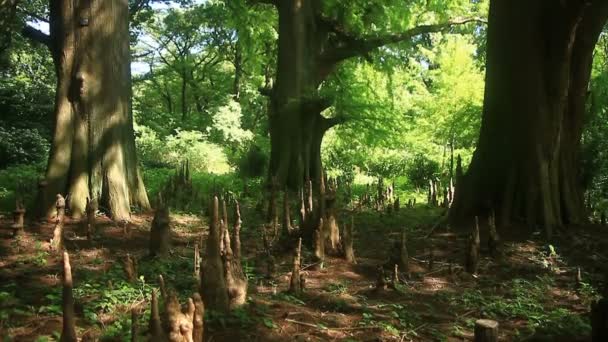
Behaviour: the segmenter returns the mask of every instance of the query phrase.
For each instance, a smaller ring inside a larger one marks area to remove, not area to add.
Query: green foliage
[[[24,201],[26,208],[31,208],[37,192],[37,184],[44,171],[44,165],[40,164],[31,164],[29,165],[25,165],[13,166],[0,171],[0,210],[11,211],[15,208],[15,196],[18,194]]]
[[[19,128],[11,127],[7,129],[0,127],[0,170],[12,165],[21,164],[37,164],[45,161],[48,156],[49,146],[49,142],[41,135],[37,129]]]
[[[217,174],[201,172],[194,172],[191,174],[193,187],[200,194],[211,194],[216,192],[227,191],[235,194],[237,198],[241,198],[241,193],[244,187],[244,180],[233,173]],[[168,180],[175,173],[175,169],[169,168],[147,168],[143,170],[144,180],[149,198],[155,198]],[[261,186],[261,180],[254,180],[250,179],[246,180],[248,187],[252,193],[258,193]],[[196,203],[191,207],[201,209],[204,203]]]
[[[250,146],[246,153],[242,155],[238,163],[238,169],[240,174],[245,177],[252,178],[256,178],[264,176],[266,171],[267,166],[269,159],[268,154],[261,149],[257,144]]]
[[[515,279],[502,285],[501,289],[508,292],[502,295],[487,293],[474,289],[466,291],[448,299],[450,303],[468,309],[480,310],[482,316],[497,319],[523,319],[528,321],[527,329],[534,333],[549,336],[572,337],[584,335],[590,333],[590,326],[586,319],[571,311],[556,306],[550,296],[550,292],[555,283],[552,277],[538,277],[534,280]]]
[[[439,170],[439,164],[433,160],[428,159],[425,155],[421,154],[417,154],[409,164],[407,169],[406,174],[411,184],[417,188],[423,189],[428,186],[429,180],[434,179],[438,176]]]
[[[138,126],[137,131],[136,142],[140,158],[144,164],[153,167],[170,167],[177,168],[183,161],[188,160],[192,171],[207,172],[217,174],[227,173],[230,169],[227,158],[221,147],[208,141],[205,136],[201,132],[193,131],[178,131],[173,135],[166,136],[165,138],[159,138],[158,134],[152,130],[143,126]]]
[[[602,35],[596,47],[590,84],[590,92],[587,98],[586,117],[583,133],[581,155],[581,183],[588,192],[588,196],[591,201],[588,205],[592,205],[593,210],[590,214],[598,220],[602,212],[608,211],[608,203],[604,200],[608,195],[608,156],[606,152],[608,148],[608,132],[605,127],[608,120],[608,39],[606,35]]]
[[[433,171],[437,176],[449,174],[449,152],[452,146],[455,154],[461,154],[466,164],[475,146],[480,124],[483,95],[483,70],[476,58],[476,46],[473,39],[464,34],[431,34],[428,45],[422,44],[411,49],[408,56],[404,56],[406,62],[372,65],[350,61],[345,63],[329,81],[324,91],[337,99],[330,115],[344,116],[347,121],[330,132],[324,140],[323,153],[326,166],[344,175],[357,169],[370,175],[391,178],[402,176],[406,173],[416,179],[409,179],[410,186],[421,186],[424,179],[428,182],[429,172],[423,177],[410,172],[420,168],[418,155],[424,155],[427,160],[432,160],[442,165]]]

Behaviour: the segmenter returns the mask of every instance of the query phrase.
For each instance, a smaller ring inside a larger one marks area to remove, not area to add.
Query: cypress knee
[[[75,322],[74,302],[73,293],[73,281],[68,251],[63,251],[63,277],[62,281],[63,285],[62,303],[63,319],[63,326],[60,341],[63,342],[76,342],[77,340]]]
[[[301,250],[302,240],[303,239],[299,238],[296,248],[294,252],[294,256],[292,268],[292,272],[290,282],[290,286],[289,291],[292,293],[297,295],[301,294],[301,282],[300,284],[301,279],[300,275],[301,265]]]
[[[16,207],[13,213],[13,216],[14,222],[12,226],[13,232],[13,236],[15,236],[19,235],[23,232],[24,226],[24,218],[26,211],[26,210],[21,199],[18,198],[16,201]]]
[[[479,259],[480,247],[479,226],[478,221],[478,217],[475,217],[475,225],[469,237],[468,241],[466,258],[465,263],[465,270],[469,273],[473,274],[477,272],[478,265]]]
[[[347,262],[351,263],[356,264],[356,260],[354,252],[353,243],[354,237],[353,233],[354,225],[354,218],[355,217],[351,216],[351,225],[345,224],[344,227],[344,231],[343,235],[344,239],[343,247],[344,251],[344,256]]]

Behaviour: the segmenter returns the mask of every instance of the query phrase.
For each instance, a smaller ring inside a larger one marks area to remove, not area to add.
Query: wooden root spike
[[[63,251],[63,294],[62,298],[63,320],[63,327],[60,341],[71,342],[77,342],[75,323],[74,300],[73,295],[73,281],[68,251]]]

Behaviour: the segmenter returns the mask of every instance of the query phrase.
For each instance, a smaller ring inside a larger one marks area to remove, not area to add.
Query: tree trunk
[[[51,49],[56,68],[57,82],[55,105],[55,129],[46,174],[45,203],[51,204],[56,193],[69,193],[69,206],[73,216],[80,217],[85,211],[87,197],[100,199],[100,204],[108,209],[113,219],[129,219],[131,205],[146,209],[150,207],[137,163],[131,106],[131,86],[128,15],[128,0],[53,0],[50,7]],[[44,211],[49,217],[53,207],[47,206]]]
[[[318,57],[324,33],[319,30],[316,14],[317,10],[312,1],[287,0],[278,2],[279,23],[278,62],[276,83],[271,94],[270,119],[271,150],[270,173],[277,178],[279,185],[287,184],[294,190],[302,186],[305,179],[318,179],[320,168],[320,149],[323,136],[330,127],[320,113],[330,105],[325,100],[318,97],[317,88],[324,78],[319,75],[320,62]]]
[[[542,224],[550,235],[552,227],[568,223],[578,223],[585,220],[582,193],[578,176],[578,154],[587,85],[589,81],[593,50],[603,26],[608,18],[608,3],[597,1],[587,3],[575,1],[556,2],[492,0],[490,7],[488,34],[486,86],[482,124],[478,146],[468,170],[462,181],[458,180],[456,195],[450,215],[453,222],[463,222],[477,215],[487,216],[494,208],[502,226],[518,221],[531,225]]]

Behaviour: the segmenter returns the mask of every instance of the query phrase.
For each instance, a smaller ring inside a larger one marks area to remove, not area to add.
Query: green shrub
[[[252,145],[249,149],[240,159],[238,163],[238,169],[241,176],[245,177],[254,178],[261,177],[265,175],[266,169],[268,162],[268,156],[258,145]]]
[[[417,154],[408,164],[406,171],[406,174],[411,184],[417,188],[424,188],[428,183],[430,179],[437,176],[439,172],[439,164],[435,161],[430,159],[426,156],[422,154]]]
[[[157,133],[148,127],[140,126],[137,129],[136,143],[138,150],[140,160],[147,166],[157,168],[178,167],[182,161],[188,160],[192,171],[208,172],[218,174],[226,173],[230,171],[230,167],[225,153],[222,147],[208,141],[206,136],[202,133],[197,131],[178,131],[174,134],[163,138],[159,137]]]
[[[48,157],[49,143],[40,133],[37,129],[19,128],[12,127],[8,128],[0,127],[0,169],[13,165],[39,163],[44,161]]]
[[[13,211],[15,204],[15,194],[19,193],[22,198],[25,202],[27,208],[30,208],[37,191],[37,183],[39,178],[43,176],[44,172],[44,164],[33,164],[31,165],[19,165],[10,167],[0,171],[0,210],[5,211]]]

